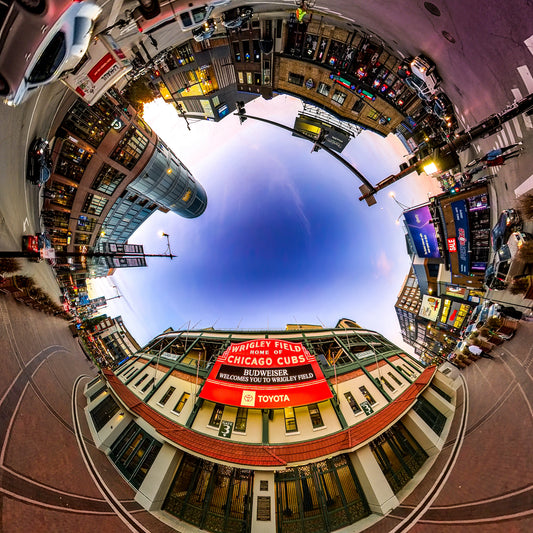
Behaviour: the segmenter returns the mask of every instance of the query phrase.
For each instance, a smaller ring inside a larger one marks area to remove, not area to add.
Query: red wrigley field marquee
[[[253,408],[280,408],[310,404],[332,398],[332,393],[316,360],[301,343],[295,343],[273,339],[261,339],[231,345],[217,360],[200,393],[202,399],[233,406]]]

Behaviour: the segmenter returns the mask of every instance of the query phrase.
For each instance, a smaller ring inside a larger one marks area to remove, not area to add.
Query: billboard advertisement
[[[431,222],[432,218],[428,205],[426,205],[413,209],[404,212],[404,217],[407,228],[416,248],[417,255],[421,258],[440,258],[440,256],[435,228]]]
[[[469,248],[469,226],[466,202],[463,200],[452,202],[451,205],[455,226],[457,240],[459,272],[465,275],[469,275],[470,271],[470,257],[468,252]]]
[[[240,407],[269,409],[303,405],[322,401],[332,398],[332,393],[316,360],[302,344],[273,339],[261,339],[230,345],[222,355],[218,357],[200,393],[200,398],[218,403]]]
[[[422,304],[420,308],[419,315],[420,316],[431,321],[436,321],[438,316],[441,304],[441,300],[442,299],[426,295],[423,295]]]

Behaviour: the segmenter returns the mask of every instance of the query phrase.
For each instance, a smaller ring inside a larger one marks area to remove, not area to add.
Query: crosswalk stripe
[[[531,117],[526,115],[527,114],[523,114],[522,117],[525,124],[528,129],[533,129],[533,125],[531,119]]]
[[[529,38],[524,41],[524,43],[529,50],[532,55],[533,55],[533,36],[532,34]]]
[[[518,138],[522,138],[522,131],[520,127],[520,124],[516,116],[510,122],[512,123],[514,127]]]
[[[518,197],[527,192],[533,189],[533,175],[532,175],[527,179],[520,185],[516,188],[514,190],[515,197]]]
[[[518,101],[522,99],[522,94],[519,88],[512,88],[511,91],[514,97],[515,101]]]
[[[502,146],[506,146],[506,145],[510,144],[507,139],[507,137],[503,129],[502,129],[499,134],[502,144]]]
[[[507,132],[507,135],[510,141],[510,144],[514,144],[516,141],[516,140],[511,129],[511,127],[510,122],[506,122],[504,125],[505,128]]]
[[[526,64],[521,66],[517,67],[517,69],[527,90],[529,94],[533,93],[533,78],[529,69]]]

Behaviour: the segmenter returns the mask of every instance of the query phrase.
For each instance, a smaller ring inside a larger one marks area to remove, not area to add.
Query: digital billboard
[[[416,249],[417,255],[421,258],[440,258],[440,256],[435,228],[431,222],[432,218],[428,205],[424,205],[404,212],[404,216],[405,222]]]
[[[222,355],[218,357],[200,393],[200,398],[218,403],[240,407],[272,409],[303,405],[322,401],[332,398],[332,393],[316,360],[302,344],[273,339],[261,339],[230,345]]]

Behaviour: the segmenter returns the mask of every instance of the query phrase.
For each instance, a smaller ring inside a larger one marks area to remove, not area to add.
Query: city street
[[[182,524],[173,527],[141,508],[133,499],[134,492],[104,454],[95,449],[85,418],[83,388],[98,372],[69,332],[68,323],[17,303],[11,296],[0,293],[0,352],[3,371],[0,378],[0,531],[7,533],[73,531],[78,533],[140,531],[147,532],[200,531]],[[460,386],[454,423],[443,450],[420,485],[398,507],[377,523],[366,522],[342,531],[410,531],[425,533],[455,532],[496,533],[503,531],[525,533],[533,530],[533,467],[530,449],[533,430],[533,322],[521,321],[516,336],[493,350],[494,360],[481,359],[461,371],[450,366],[451,374]],[[454,103],[461,129],[467,129],[533,91],[533,23],[530,0],[509,2],[452,0],[439,3],[379,0],[363,3],[346,0],[319,0],[311,15],[317,17],[321,11],[342,25],[354,28],[363,27],[380,35],[392,51],[404,57],[424,52],[434,60],[443,79],[443,88]],[[67,89],[59,82],[38,91],[18,109],[0,105],[0,161],[4,164],[0,179],[0,250],[20,250],[22,235],[40,232],[40,190],[25,179],[27,149],[36,135],[51,139],[50,125]],[[496,134],[475,142],[459,156],[463,166],[492,149],[521,141],[524,149],[521,156],[477,176],[493,176],[490,187],[493,223],[502,209],[516,207],[517,196],[533,188],[533,117],[523,114],[510,121]],[[30,275],[58,303],[61,292],[48,262],[31,263],[21,258],[22,274]],[[107,2],[100,30],[123,16],[123,10],[137,3]],[[488,291],[486,296],[527,310],[533,302],[503,291]],[[268,3],[268,9],[288,8],[295,4],[289,0]],[[240,0],[231,2],[233,6],[257,4]],[[533,234],[533,221],[528,221],[525,228]],[[191,38],[188,32],[177,39]]]

